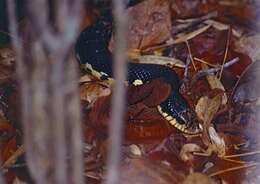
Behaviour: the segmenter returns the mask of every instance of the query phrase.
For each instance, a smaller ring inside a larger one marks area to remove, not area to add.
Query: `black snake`
[[[140,64],[128,62],[128,69],[127,78],[129,83],[133,83],[138,82],[145,83],[154,79],[159,78],[163,78],[171,87],[171,92],[168,98],[157,107],[161,115],[171,124],[181,131],[188,134],[196,134],[201,131],[199,121],[195,112],[191,108],[183,97],[179,92],[179,81],[175,71],[165,66],[153,64]],[[113,63],[113,57],[111,52],[109,51],[108,46],[112,33],[113,19],[110,12],[103,14],[92,24],[83,30],[79,36],[75,48],[76,54],[79,60],[80,64],[84,64],[87,69],[94,75],[103,80],[105,80],[113,77],[113,71],[112,73]]]

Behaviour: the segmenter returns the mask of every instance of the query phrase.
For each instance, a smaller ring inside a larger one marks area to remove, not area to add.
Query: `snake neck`
[[[98,74],[99,79],[103,77],[107,78],[112,76],[112,69],[113,65],[111,52],[108,50],[108,46],[112,33],[113,21],[111,13],[112,12],[107,10],[91,25],[84,29],[80,34],[76,43],[75,49],[77,57],[81,65],[85,65],[86,69],[87,69],[94,74]]]

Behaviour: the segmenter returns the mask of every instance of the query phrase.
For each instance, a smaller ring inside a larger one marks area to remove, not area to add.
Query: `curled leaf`
[[[189,143],[184,145],[183,145],[180,152],[180,157],[183,161],[187,162],[185,161],[189,161],[193,160],[193,154],[191,153],[196,152],[198,152],[202,150],[201,147],[196,144]]]
[[[208,74],[210,75],[206,75],[208,76],[206,77],[209,84],[212,90],[213,89],[219,89],[223,91],[224,92],[222,98],[222,103],[223,105],[227,103],[227,96],[225,92],[225,89],[223,85],[220,80],[215,76],[217,75],[212,74]],[[206,64],[202,63],[201,62],[201,66],[203,70],[207,70],[208,68],[208,66]]]
[[[92,82],[88,83],[85,83],[80,86],[80,99],[83,100],[87,101],[90,105],[91,107],[94,103],[99,97],[106,96],[110,95],[111,91],[108,84],[105,82]]]
[[[208,146],[208,150],[207,153],[210,154],[214,152],[218,154],[218,156],[222,157],[225,155],[225,151],[226,149],[224,139],[219,136],[215,130],[211,125],[212,122],[211,122],[214,116],[217,112],[221,104],[222,99],[222,95],[220,94],[211,99],[207,97],[203,97],[201,98],[196,106],[196,111],[198,115],[204,123],[203,126],[203,135],[202,139],[204,143],[204,144]]]
[[[226,148],[224,139],[219,135],[213,127],[209,127],[208,132],[208,133],[211,143],[208,148],[207,151],[208,154],[209,152],[209,155],[214,152],[215,154],[216,152],[219,157],[224,157],[226,154]]]

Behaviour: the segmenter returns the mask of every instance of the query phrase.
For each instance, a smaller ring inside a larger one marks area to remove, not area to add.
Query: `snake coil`
[[[153,79],[162,78],[171,86],[171,92],[168,98],[158,106],[158,110],[163,117],[172,125],[182,132],[189,134],[196,134],[201,131],[199,121],[195,112],[191,108],[183,97],[179,92],[179,82],[176,72],[165,66],[153,64],[139,64],[128,62],[127,78],[129,83],[134,83],[138,82],[145,83]],[[113,77],[112,69],[113,67],[113,62],[112,53],[108,50],[108,45],[112,34],[113,20],[110,12],[106,12],[99,17],[95,22],[83,30],[79,36],[75,48],[76,54],[80,64],[83,64],[92,74],[101,79],[105,80]]]

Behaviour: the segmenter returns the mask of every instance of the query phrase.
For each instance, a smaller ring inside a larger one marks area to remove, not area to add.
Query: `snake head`
[[[190,108],[188,108],[180,112],[178,112],[178,119],[180,119],[179,123],[185,126],[184,131],[185,133],[190,134],[197,134],[201,132],[202,132],[202,124],[201,122],[194,111]]]

